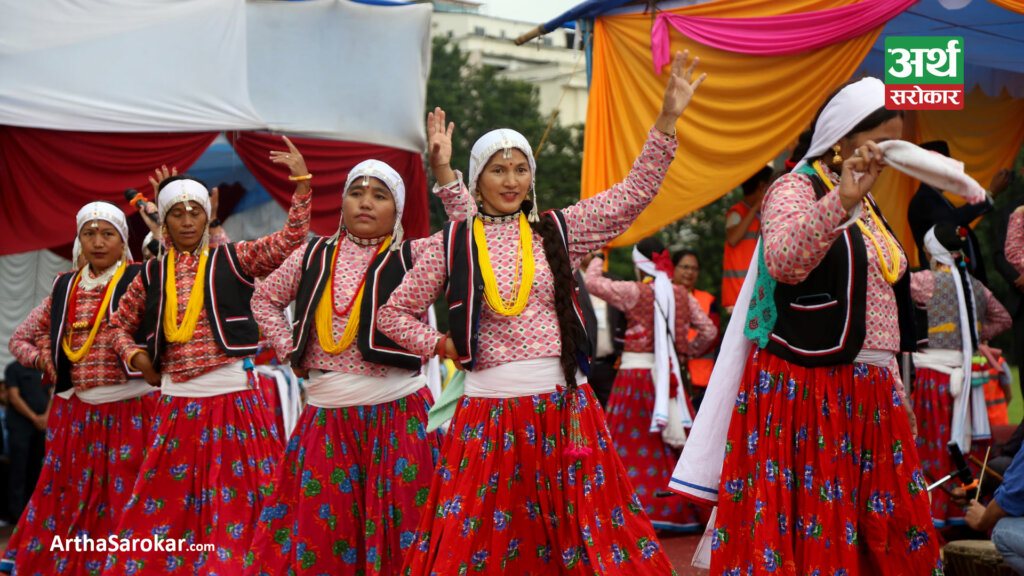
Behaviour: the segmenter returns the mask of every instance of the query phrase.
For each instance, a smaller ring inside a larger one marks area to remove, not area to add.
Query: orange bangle
[[[291,176],[291,175],[287,178],[291,181],[304,181],[311,180],[313,176],[311,173],[308,173],[302,176]]]
[[[139,371],[138,367],[134,366],[133,363],[134,358],[141,353],[145,351],[141,349],[138,349],[130,354],[126,362],[127,367],[134,370]]]
[[[445,359],[445,346],[447,339],[447,334],[442,334],[435,347],[435,355],[440,357],[441,359]]]

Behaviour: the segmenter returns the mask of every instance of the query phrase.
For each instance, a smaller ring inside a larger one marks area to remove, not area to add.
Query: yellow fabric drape
[[[852,76],[882,30],[816,51],[787,56],[764,57],[719,51],[686,38],[671,29],[672,51],[687,49],[701,58],[700,71],[709,73],[678,125],[680,148],[656,200],[612,246],[628,245],[654,233],[667,224],[720,198],[796,141],[829,93]],[[667,76],[653,74],[650,46],[651,14],[604,16],[595,21],[591,81],[582,172],[581,197],[586,198],[605,190],[626,177],[660,108]],[[997,170],[1011,165],[1024,137],[1024,101],[1003,95],[991,99],[976,89],[966,96],[963,111],[909,113],[905,121],[904,138],[915,143],[940,138],[950,141],[953,156],[964,161],[968,172],[986,187]],[[854,0],[795,0],[783,3],[772,0],[722,0],[671,10],[679,14],[714,17],[751,17],[822,10],[850,4]],[[906,208],[918,182],[887,169],[874,188],[881,208],[914,262],[914,246],[906,220]],[[1024,0],[991,0],[1005,8],[1019,12]]]
[[[990,3],[1000,7],[1020,14],[1024,14],[1024,0],[989,0]]]
[[[998,170],[1011,167],[1024,140],[1024,99],[1013,99],[1004,90],[997,98],[988,97],[977,87],[965,95],[965,107],[958,111],[917,111],[907,115],[904,127],[904,139],[918,143],[942,139],[949,143],[951,156],[964,162],[966,172],[987,189]],[[908,203],[919,186],[919,182],[887,168],[873,187],[873,194],[894,231],[905,247],[912,264],[917,264],[916,248],[906,219]],[[947,194],[952,204],[963,205],[964,199]]]
[[[763,57],[726,52],[699,44],[672,30],[672,52],[686,49],[701,59],[699,71],[709,74],[677,126],[681,144],[658,197],[626,233],[611,243],[615,246],[633,244],[669,223],[712,202],[733,189],[789,145],[809,123],[826,95],[849,78],[878,37],[878,31],[821,50],[789,56]],[[650,44],[651,17],[648,13],[600,17],[595,23],[590,94],[585,137],[581,195],[584,199],[607,189],[625,177],[659,111],[667,76],[653,74]],[[750,17],[822,10],[850,4],[851,0],[798,0],[782,3],[771,0],[723,0],[672,10],[678,14],[721,17]]]

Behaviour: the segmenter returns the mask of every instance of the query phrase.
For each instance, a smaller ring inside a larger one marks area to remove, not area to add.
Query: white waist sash
[[[634,369],[639,369],[654,370],[655,364],[655,355],[650,353],[623,352],[621,355],[619,370]]]
[[[310,370],[310,380],[304,385],[307,395],[307,404],[321,408],[342,408],[354,406],[367,406],[383,404],[398,400],[416,392],[426,385],[426,378],[422,374],[409,372],[401,369],[390,370],[388,376],[380,377],[333,371]]]
[[[566,385],[559,357],[545,357],[517,361],[478,371],[467,371],[464,384],[464,395],[468,397],[483,398],[513,398],[549,394]],[[585,375],[577,369],[576,378],[577,384],[585,384],[587,380]]]
[[[161,391],[163,395],[176,397],[203,398],[250,390],[248,375],[243,367],[243,361],[239,360],[184,382],[172,382],[170,374],[163,373],[161,377]]]
[[[78,390],[75,395],[83,402],[93,405],[106,404],[141,397],[157,391],[156,387],[150,386],[144,379],[132,379],[123,384],[94,387],[86,390]]]
[[[861,363],[883,368],[890,368],[895,357],[894,353],[888,350],[870,349],[861,349],[855,358],[853,363]]]
[[[918,352],[913,353],[913,357],[914,365],[918,368],[927,368],[946,375],[951,375],[955,372],[961,372],[963,361],[963,354],[961,350],[926,348]]]
[[[67,400],[69,400],[71,396],[75,394],[75,391],[73,387],[69,389],[61,392],[55,395]]]

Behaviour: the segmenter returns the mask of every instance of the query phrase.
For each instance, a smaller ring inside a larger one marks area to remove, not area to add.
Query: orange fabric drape
[[[990,3],[1000,7],[1020,14],[1024,14],[1024,0],[989,0]]]
[[[850,77],[877,38],[878,31],[821,50],[789,56],[763,57],[725,52],[700,45],[676,33],[672,37],[672,51],[687,49],[701,58],[699,69],[709,75],[677,126],[681,146],[657,198],[628,231],[611,243],[615,246],[629,245],[658,231],[663,226],[710,203],[730,191],[792,143],[810,121],[826,95]],[[660,109],[667,76],[651,74],[650,21],[649,13],[599,17],[595,22],[591,85],[586,127],[581,196],[585,198],[607,189],[625,177]],[[672,10],[680,14],[721,17],[749,17],[822,10],[849,4],[853,0],[794,0],[783,4],[772,0],[723,0]]]
[[[763,57],[719,51],[672,33],[672,51],[686,49],[701,58],[700,70],[709,74],[678,125],[680,148],[658,197],[628,231],[611,243],[615,246],[632,244],[681,217],[717,200],[791,145],[810,122],[819,106],[834,88],[849,79],[882,31],[876,32],[817,51],[782,57]],[[581,196],[589,198],[625,178],[660,108],[666,77],[652,74],[650,44],[651,17],[648,13],[600,17],[595,21],[591,83],[585,139]],[[964,161],[968,172],[986,187],[997,170],[1011,165],[1024,137],[1024,99],[1013,99],[1005,94],[991,99],[977,89],[967,95],[963,111],[909,113],[905,125],[905,138],[916,143],[938,138],[949,140],[953,156]],[[822,10],[849,4],[852,0],[795,0],[783,3],[772,0],[721,0],[672,10],[680,14],[716,17],[749,17]],[[911,234],[906,224],[906,208],[918,182],[888,169],[875,187],[880,205],[910,254],[914,252]],[[991,0],[1019,13],[1024,0]]]
[[[996,98],[985,95],[978,87],[965,95],[965,109],[958,111],[918,111],[908,115],[904,128],[904,138],[917,143],[943,139],[949,143],[951,156],[964,162],[966,172],[987,188],[998,170],[1011,167],[1024,140],[1024,99],[1014,99],[1004,91]],[[873,188],[873,192],[888,221],[906,248],[912,263],[917,263],[911,231],[906,221],[907,207],[919,183],[888,168]],[[954,204],[959,205],[964,202],[961,198],[947,195]]]

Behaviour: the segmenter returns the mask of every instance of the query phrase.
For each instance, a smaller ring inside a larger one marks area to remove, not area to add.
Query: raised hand
[[[453,122],[446,123],[446,112],[439,107],[435,107],[434,111],[428,113],[426,129],[428,142],[429,165],[436,181],[441,185],[447,185],[456,180],[456,176],[451,168],[452,144],[452,136],[455,126]]]
[[[854,154],[843,161],[838,194],[842,205],[848,212],[861,201],[870,189],[885,165],[881,151],[874,141],[869,140],[855,150]],[[859,178],[854,178],[854,172],[859,172]]]
[[[274,150],[270,152],[270,158],[273,163],[282,164],[289,168],[291,176],[299,177],[307,175],[308,171],[303,156],[295,146],[286,136],[281,136],[288,149],[287,151]]]
[[[219,191],[218,187],[214,187],[210,193],[211,219],[217,218],[218,211],[219,207]]]
[[[676,53],[671,64],[671,69],[668,83],[664,94],[662,110],[655,125],[657,129],[667,134],[674,134],[676,122],[690,102],[695,91],[707,76],[705,72],[694,80],[693,78],[699,59],[695,57],[688,65],[688,51]]]
[[[148,177],[153,189],[153,197],[155,201],[159,191],[159,185],[165,180],[170,177],[178,174],[177,167],[172,167],[169,171],[166,164],[155,170],[155,176]]]

